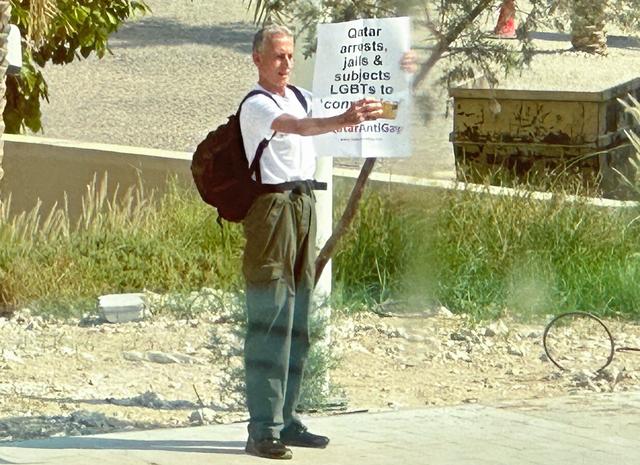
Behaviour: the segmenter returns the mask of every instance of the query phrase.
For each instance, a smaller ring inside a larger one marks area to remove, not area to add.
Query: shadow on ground
[[[125,431],[160,428],[160,425],[154,423],[132,422],[108,416],[102,413],[83,410],[67,415],[54,415],[48,416],[44,415],[32,416],[10,417],[0,419],[0,437],[14,441],[20,441],[49,438],[53,436],[77,436]]]
[[[36,401],[51,403],[66,404],[80,404],[80,403],[92,405],[115,405],[127,407],[138,407],[149,408],[159,410],[193,410],[199,408],[199,405],[191,401],[178,399],[174,400],[164,400],[156,394],[152,392],[148,392],[136,396],[120,398],[116,398],[110,397],[102,399],[78,399],[66,397],[60,397],[22,396]]]
[[[33,441],[11,444],[15,447],[45,449],[70,449],[93,450],[124,450],[129,451],[133,450],[156,451],[187,452],[222,454],[245,455],[244,447],[245,441],[185,440],[153,440],[119,439],[89,437],[70,437],[66,438],[57,438],[53,440]]]
[[[112,42],[113,48],[138,48],[154,46],[164,46],[188,44],[197,44],[223,47],[247,54],[251,53],[252,47],[252,41],[256,28],[249,23],[235,22],[198,26],[185,24],[175,20],[163,18],[146,18],[139,21],[125,25],[118,33],[113,36]]]

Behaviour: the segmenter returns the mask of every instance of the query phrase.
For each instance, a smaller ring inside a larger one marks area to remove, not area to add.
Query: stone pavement
[[[325,417],[308,418],[307,423],[312,430],[330,435],[333,441],[326,450],[294,449],[294,463],[324,465],[388,465],[392,464],[419,465],[570,465],[637,465],[640,461],[640,392],[609,394],[593,394],[497,404],[492,406],[472,405],[372,413],[357,413]],[[245,455],[243,450],[246,437],[246,423],[189,428],[143,431],[7,443],[0,446],[0,464],[92,465],[185,464],[193,465],[210,464],[241,465],[273,462]]]

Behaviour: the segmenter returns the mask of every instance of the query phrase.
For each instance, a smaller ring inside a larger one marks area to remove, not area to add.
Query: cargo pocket
[[[249,266],[245,269],[247,313],[249,325],[262,328],[259,332],[262,336],[270,333],[273,328],[287,327],[287,319],[280,321],[287,315],[281,311],[287,308],[287,303],[292,297],[293,293],[282,272],[282,265],[273,263],[268,263],[257,266]]]
[[[286,218],[286,198],[281,194],[268,194],[258,198],[250,213],[243,224],[246,238],[246,243],[243,260],[243,274],[248,283],[266,283],[280,279],[283,275],[283,264],[287,255],[287,244],[286,237],[283,233],[283,222]]]

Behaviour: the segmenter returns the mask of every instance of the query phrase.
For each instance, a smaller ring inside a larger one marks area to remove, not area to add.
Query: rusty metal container
[[[509,183],[513,181],[533,183],[536,187],[545,188],[557,183],[576,182],[607,197],[621,198],[630,196],[623,177],[635,179],[635,170],[628,160],[634,150],[623,132],[634,124],[633,118],[625,112],[617,98],[625,99],[629,93],[640,99],[640,77],[631,81],[597,92],[517,90],[459,87],[450,89],[454,107],[453,130],[449,138],[453,144],[458,179],[471,182]]]

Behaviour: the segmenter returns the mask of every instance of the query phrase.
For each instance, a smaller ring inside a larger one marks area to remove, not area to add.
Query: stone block
[[[111,323],[117,323],[142,320],[146,316],[145,307],[144,294],[140,293],[129,293],[125,294],[111,294],[98,297],[98,309],[102,317],[107,321]]]

